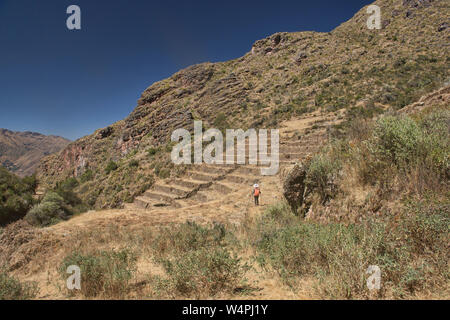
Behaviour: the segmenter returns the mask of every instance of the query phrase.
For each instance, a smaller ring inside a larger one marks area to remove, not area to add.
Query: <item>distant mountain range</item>
[[[31,132],[16,132],[0,128],[0,165],[1,165],[17,175],[22,177],[32,175],[35,171],[41,159],[46,156],[59,151],[65,147],[70,143],[70,140],[57,136],[52,135],[48,136],[39,133]]]

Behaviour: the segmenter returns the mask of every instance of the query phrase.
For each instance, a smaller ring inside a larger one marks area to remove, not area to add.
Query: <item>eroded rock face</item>
[[[302,206],[304,200],[305,188],[306,169],[304,164],[299,164],[295,165],[293,169],[289,171],[283,183],[283,194],[286,199],[294,212]]]
[[[252,54],[264,54],[266,55],[275,51],[276,51],[286,43],[290,41],[288,41],[287,33],[277,33],[267,38],[260,40],[256,41],[252,47]]]
[[[435,0],[403,0],[403,6],[410,7],[414,7],[416,8],[422,6],[429,6]]]

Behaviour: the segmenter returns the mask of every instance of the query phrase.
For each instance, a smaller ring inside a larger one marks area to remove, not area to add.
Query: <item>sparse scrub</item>
[[[107,165],[105,169],[105,173],[108,174],[109,174],[113,171],[117,170],[118,168],[118,166],[114,161],[110,161]]]
[[[125,249],[118,251],[100,251],[89,254],[85,254],[75,251],[66,257],[60,266],[59,271],[64,281],[67,277],[66,271],[69,266],[74,265],[80,267],[81,273],[81,292],[84,297],[89,298],[101,297],[106,298],[123,298],[128,291],[130,282],[133,278],[135,272],[136,256],[130,251]]]
[[[188,222],[175,228],[163,229],[153,241],[151,245],[153,250],[157,255],[176,254],[193,250],[198,250],[202,248],[208,248],[223,245],[227,234],[225,227],[222,225],[217,224],[210,228],[204,227],[192,222]]]
[[[92,180],[94,175],[92,170],[89,169],[85,171],[80,177],[80,179],[81,183],[85,183]]]
[[[248,268],[247,264],[243,263],[233,251],[226,247],[231,243],[235,243],[235,238],[227,231],[223,225],[216,225],[212,227],[205,227],[192,223],[185,223],[173,229],[163,229],[152,241],[152,249],[155,255],[155,261],[163,266],[167,276],[159,279],[157,289],[166,295],[173,296],[195,297],[196,298],[214,296],[220,293],[231,293],[244,284],[244,276]]]
[[[151,148],[147,149],[147,154],[151,157],[157,154],[160,150],[159,148],[149,147]]]
[[[133,160],[131,160],[128,165],[129,165],[130,168],[135,168],[139,167],[139,161],[135,159]]]
[[[383,287],[377,293],[379,297],[388,297],[403,298],[424,289],[433,287],[442,290],[449,278],[449,274],[446,268],[446,238],[448,241],[449,212],[447,207],[441,207],[433,211],[423,211],[415,203],[417,214],[406,214],[395,224],[393,218],[379,219],[368,219],[362,223],[345,225],[340,223],[321,224],[316,222],[297,219],[285,206],[284,212],[280,212],[280,207],[276,208],[277,216],[273,214],[273,207],[258,223],[258,228],[256,247],[258,254],[258,259],[263,266],[271,266],[287,284],[294,286],[301,277],[314,277],[318,282],[318,293],[324,298],[367,298],[372,297],[366,286],[366,270],[369,265],[378,265],[382,271]],[[280,223],[275,216],[284,217],[284,223]],[[426,237],[425,241],[420,241],[421,237]],[[423,250],[424,244],[428,250]]]
[[[187,297],[197,297],[195,298],[214,296],[220,293],[232,293],[243,284],[243,277],[248,269],[247,265],[242,263],[242,260],[225,248],[216,247],[214,248],[203,248],[195,250],[191,250],[183,253],[178,256],[165,257],[158,260],[162,265],[167,274],[167,279],[161,282],[165,287],[164,289],[170,294],[181,295]]]
[[[38,289],[36,283],[22,282],[17,279],[13,277],[9,276],[7,272],[3,270],[0,270],[0,300],[29,300],[35,298],[38,292]]]

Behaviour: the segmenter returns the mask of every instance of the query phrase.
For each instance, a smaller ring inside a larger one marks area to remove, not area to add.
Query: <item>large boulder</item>
[[[283,194],[285,198],[291,207],[294,212],[297,212],[297,209],[301,207],[304,201],[305,189],[306,168],[304,164],[300,163],[295,165],[287,174],[284,180],[283,185]]]

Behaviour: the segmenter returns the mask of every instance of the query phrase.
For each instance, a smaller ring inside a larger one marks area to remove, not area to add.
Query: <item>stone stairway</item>
[[[245,157],[245,164],[224,165],[214,164],[208,164],[192,165],[183,176],[157,181],[153,187],[142,195],[136,198],[133,204],[128,204],[126,209],[151,210],[162,210],[185,209],[219,201],[226,195],[231,195],[236,192],[244,190],[250,194],[251,186],[256,182],[263,186],[265,182],[273,183],[273,177],[261,175],[261,168],[269,166],[260,162],[255,165],[250,165],[248,152],[250,143],[246,142],[247,153]],[[279,156],[279,174],[282,168],[293,164],[318,150],[322,144],[325,137],[325,132],[318,130],[298,139],[280,137]],[[267,144],[270,146],[270,139]]]

